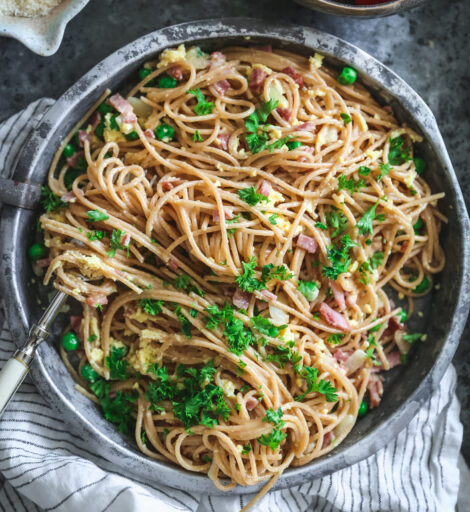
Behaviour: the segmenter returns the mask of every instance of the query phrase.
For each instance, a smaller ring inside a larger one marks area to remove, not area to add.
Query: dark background
[[[91,0],[82,12],[69,23],[60,50],[53,57],[39,57],[14,40],[0,37],[0,119],[4,119],[38,98],[45,96],[57,98],[82,75],[100,60],[127,43],[153,30],[180,22],[211,17],[251,16],[262,19],[307,25],[332,33],[358,46],[383,62],[409,83],[426,101],[436,116],[465,196],[468,205],[470,201],[470,174],[467,170],[470,144],[470,0],[429,0],[421,7],[403,14],[375,20],[360,20],[330,16],[311,11],[288,0]],[[458,392],[462,407],[461,416],[465,426],[463,445],[464,456],[470,463],[470,355],[468,349],[470,326],[468,321],[465,332],[454,362],[459,374]]]

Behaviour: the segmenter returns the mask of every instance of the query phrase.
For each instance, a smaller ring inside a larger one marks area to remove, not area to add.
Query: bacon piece
[[[49,258],[42,258],[44,259],[40,259],[35,262],[37,266],[37,267],[42,268],[49,266],[50,260]]]
[[[117,93],[107,99],[107,103],[109,104],[122,114],[133,113],[133,108],[131,104],[124,98],[118,93]]]
[[[335,300],[339,307],[340,311],[344,311],[346,309],[345,296],[344,292],[340,285],[337,283],[333,281],[329,281],[329,285],[333,293]]]
[[[222,96],[224,96],[226,92],[231,86],[230,82],[228,80],[224,79],[214,83],[213,85],[217,93],[221,95]]]
[[[129,234],[125,233],[121,238],[120,243],[122,246],[127,247],[128,247],[131,239],[131,237]]]
[[[100,112],[97,111],[96,110],[90,120],[91,124],[91,133],[94,133],[95,130],[98,125],[101,121],[102,118]]]
[[[292,109],[290,108],[277,108],[276,110],[279,115],[287,122],[289,122],[291,117],[292,111]]]
[[[214,67],[220,66],[222,64],[226,61],[226,56],[222,52],[218,51],[211,53],[210,66],[211,68]]]
[[[169,178],[169,179],[161,181],[162,187],[164,191],[168,191],[173,189],[174,187],[183,183],[183,180],[176,178]]]
[[[300,234],[297,239],[297,243],[296,241],[297,246],[307,251],[308,253],[313,254],[315,253],[318,247],[318,244],[314,238],[301,234]]]
[[[228,144],[230,136],[231,135],[224,134],[220,134],[217,136],[217,140],[219,143],[220,148],[226,151],[228,150]]]
[[[178,81],[182,81],[183,79],[183,70],[181,66],[173,66],[167,70],[167,74]]]
[[[85,143],[85,141],[88,141],[91,145],[92,139],[92,135],[83,130],[79,130],[78,133],[78,138],[80,147],[84,147]]]
[[[256,408],[258,406],[259,402],[256,398],[250,396],[246,401],[245,403],[247,411],[250,412]]]
[[[74,194],[73,190],[72,190],[61,196],[61,201],[70,203],[71,202],[75,202],[76,200],[75,194]]]
[[[122,122],[127,124],[131,124],[136,122],[137,120],[137,116],[132,112],[128,112],[123,114],[122,115]]]
[[[288,66],[282,70],[282,73],[284,73],[291,77],[300,88],[303,88],[304,84],[303,82],[303,78],[301,74],[295,71],[295,70],[292,66]]]
[[[315,131],[317,127],[318,126],[311,122],[305,122],[295,127],[296,131]]]
[[[323,438],[322,449],[323,449],[330,445],[332,438],[333,440],[333,435],[332,431],[330,431],[326,433]]]
[[[144,131],[144,135],[148,138],[153,139],[155,139],[155,135],[153,130],[149,129],[147,129]]]
[[[99,305],[106,305],[108,302],[108,298],[104,294],[94,293],[87,298],[87,302],[90,306],[95,307]]]
[[[272,186],[270,182],[266,180],[263,180],[260,187],[260,191],[259,193],[267,197],[268,197],[272,189]]]
[[[81,341],[83,341],[83,336],[82,321],[83,317],[79,315],[73,315],[71,316],[70,317],[70,324],[73,331],[74,331]]]
[[[387,353],[386,355],[389,365],[390,369],[402,364],[401,357],[401,353],[397,350]]]
[[[171,269],[176,271],[179,267],[177,262],[175,260],[171,259],[168,261],[168,265]]]
[[[271,44],[264,44],[266,45],[261,45],[253,46],[253,49],[261,51],[263,51],[271,53],[273,52]]]
[[[409,242],[408,241],[404,241],[401,245],[399,249],[400,254],[401,253],[405,253],[407,251],[409,244]]]
[[[84,152],[82,151],[78,151],[71,156],[72,157],[67,158],[66,162],[69,167],[75,167],[76,164],[77,166],[78,159],[84,155]]]
[[[260,292],[263,297],[268,301],[270,302],[275,300],[277,299],[277,295],[276,295],[271,292],[267,290],[261,290]]]
[[[247,309],[250,303],[251,295],[250,293],[242,290],[237,287],[237,289],[234,294],[232,298],[232,301],[235,307],[243,309]]]
[[[349,323],[345,317],[341,314],[337,312],[325,303],[322,303],[320,307],[320,312],[326,322],[332,326],[341,330],[344,332],[351,332],[351,327]]]
[[[333,356],[339,364],[340,363],[346,361],[350,356],[353,353],[350,351],[344,351],[340,348],[337,348],[333,354]]]
[[[367,385],[367,389],[369,392],[369,396],[370,400],[369,401],[370,409],[377,407],[381,401],[381,397],[383,393],[383,384],[381,379],[376,373],[370,373],[369,380]]]
[[[262,90],[266,77],[267,77],[266,72],[258,68],[254,68],[251,73],[250,80],[250,87],[251,91],[255,94],[260,94]]]
[[[224,207],[224,215],[226,220],[230,220],[234,217],[232,209],[228,207]],[[219,222],[220,220],[219,210],[213,210],[212,214],[214,222]]]
[[[394,335],[396,331],[403,330],[404,328],[404,324],[400,322],[399,318],[396,316],[394,316],[389,319],[387,329],[384,331],[384,335],[388,336],[389,335]]]

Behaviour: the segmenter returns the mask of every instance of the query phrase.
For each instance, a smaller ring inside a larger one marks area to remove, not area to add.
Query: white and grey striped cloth
[[[84,439],[72,434],[67,425],[59,420],[28,377],[0,421],[0,511],[31,512],[41,511],[72,512],[126,512],[154,510],[161,512],[185,511],[198,512],[237,512],[251,497],[229,496],[219,497],[199,496],[159,485],[151,486],[127,474],[124,468],[115,466],[102,457],[90,452]],[[437,392],[408,426],[389,446],[360,463],[325,478],[308,482],[297,488],[269,493],[253,510],[257,512],[298,512],[413,511],[470,511],[470,473],[459,455],[462,437],[462,426],[459,420],[460,407],[455,394],[456,372],[451,366],[445,375]],[[0,125],[0,173],[11,177],[20,149],[34,125],[54,100],[42,99],[33,103],[25,110]],[[15,349],[4,320],[0,319],[0,367],[4,364]],[[463,492],[457,501],[461,479]]]

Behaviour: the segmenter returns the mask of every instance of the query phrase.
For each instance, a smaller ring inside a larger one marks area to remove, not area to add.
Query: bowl
[[[25,17],[0,15],[0,36],[6,36],[14,38],[22,43],[34,52],[42,56],[48,56],[54,54],[60,46],[67,23],[86,6],[89,0],[63,0],[59,5],[50,11],[47,15],[33,18]]]
[[[359,421],[345,441],[328,454],[304,466],[288,468],[276,483],[277,490],[329,474],[366,458],[385,446],[406,426],[439,383],[458,345],[470,305],[470,226],[462,195],[444,144],[431,111],[415,92],[395,74],[368,54],[337,37],[309,28],[249,19],[229,19],[193,22],[162,29],[140,38],[114,53],[96,66],[60,97],[34,130],[19,159],[14,179],[40,183],[45,180],[52,157],[61,140],[94,103],[106,88],[125,91],[135,79],[138,68],[164,49],[184,43],[199,44],[205,51],[235,44],[267,44],[309,56],[317,51],[323,54],[330,66],[350,65],[357,69],[361,80],[380,102],[391,105],[400,121],[405,122],[425,136],[417,151],[429,162],[427,177],[432,189],[446,191],[446,196],[439,204],[449,221],[441,233],[448,263],[437,279],[441,288],[416,305],[424,314],[412,328],[428,334],[427,343],[421,343],[410,353],[408,364],[388,372],[382,404]],[[57,349],[60,329],[65,325],[65,315],[58,315],[49,343],[41,344],[31,371],[35,384],[46,399],[77,434],[89,441],[89,451],[97,453],[145,481],[162,483],[191,492],[222,494],[207,476],[189,472],[168,462],[155,461],[143,455],[131,439],[120,434],[114,426],[106,421],[97,406],[73,388],[74,382],[61,360]],[[3,211],[0,235],[1,284],[4,295],[8,297],[7,307],[13,339],[20,345],[30,326],[42,313],[37,299],[43,291],[39,283],[31,284],[32,273],[26,252],[34,237],[36,212],[6,206]],[[237,487],[229,492],[242,494],[257,491],[261,485],[250,487]]]
[[[331,14],[346,16],[352,16],[366,18],[382,17],[392,15],[397,13],[417,6],[426,0],[391,0],[384,3],[380,3],[369,5],[354,5],[342,0],[293,0],[306,7]]]

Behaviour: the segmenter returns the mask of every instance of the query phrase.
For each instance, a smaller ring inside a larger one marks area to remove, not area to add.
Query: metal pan
[[[331,14],[364,18],[372,18],[389,16],[416,7],[426,0],[390,0],[385,3],[379,3],[368,5],[355,5],[342,0],[293,0],[306,7]]]
[[[409,422],[440,381],[457,347],[469,309],[470,273],[470,234],[469,221],[457,180],[433,115],[421,98],[389,69],[356,47],[336,37],[309,28],[268,23],[249,19],[227,19],[188,23],[159,30],[141,38],[116,52],[96,66],[63,95],[40,122],[22,153],[15,174],[15,179],[30,182],[44,182],[54,152],[64,136],[97,99],[105,88],[126,90],[143,62],[153,57],[166,47],[191,42],[209,50],[233,44],[267,44],[308,55],[318,51],[327,56],[328,65],[352,65],[358,70],[363,83],[370,88],[381,102],[392,105],[399,118],[424,135],[425,140],[419,147],[419,151],[429,164],[427,178],[433,189],[446,191],[446,197],[440,203],[440,207],[450,220],[441,233],[448,263],[437,279],[441,290],[432,292],[428,300],[416,305],[424,314],[423,323],[412,327],[428,334],[427,342],[419,344],[411,354],[408,363],[388,373],[382,405],[359,421],[348,438],[331,453],[304,466],[288,469],[277,482],[276,489],[292,486],[337,471],[374,453],[392,440]],[[190,491],[220,494],[207,476],[191,473],[170,463],[154,461],[141,454],[130,438],[124,437],[104,418],[96,406],[74,389],[72,379],[60,359],[56,347],[45,343],[40,348],[32,373],[40,392],[77,433],[89,440],[89,450],[97,453],[147,481],[159,482]],[[8,315],[14,339],[19,343],[25,338],[28,326],[41,315],[41,307],[37,302],[41,286],[33,282],[26,251],[34,236],[36,212],[5,206],[0,235],[0,250],[3,267],[1,274],[3,295],[7,298]],[[255,492],[258,487],[237,487],[233,493]]]

